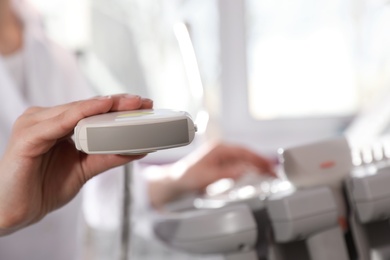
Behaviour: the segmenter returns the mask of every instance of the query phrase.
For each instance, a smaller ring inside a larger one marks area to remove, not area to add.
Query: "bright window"
[[[330,116],[351,115],[367,104],[378,91],[388,86],[389,80],[389,67],[390,37],[386,32],[389,28],[389,7],[382,1],[317,0],[319,1],[301,0],[290,1],[286,0],[275,1],[267,0],[247,0],[246,4],[249,111],[253,117],[260,120],[295,117]]]
[[[358,104],[358,89],[356,74],[355,43],[353,39],[353,23],[350,10],[344,1],[337,1],[284,0],[280,1],[258,0],[247,1],[248,41],[249,105],[251,114],[257,119],[272,119],[277,118],[328,115],[341,115],[350,114],[356,111]]]

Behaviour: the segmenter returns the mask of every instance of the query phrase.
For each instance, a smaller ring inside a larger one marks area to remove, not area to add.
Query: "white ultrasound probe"
[[[115,112],[92,116],[81,120],[75,128],[74,135],[75,144],[77,149],[89,154],[140,154],[153,152],[158,150],[184,146],[190,144],[194,138],[197,128],[189,114],[187,112],[167,109],[147,109],[141,110]]]
[[[115,112],[97,115],[80,120],[74,130],[74,141],[77,149],[89,154],[143,154],[153,152],[159,150],[173,148],[188,145],[193,141],[197,128],[189,114],[187,112],[167,109],[147,109],[141,110]],[[120,260],[128,260],[130,256],[129,250],[131,229],[131,183],[132,167],[131,163],[125,166],[124,179],[124,189],[121,234],[121,241]]]

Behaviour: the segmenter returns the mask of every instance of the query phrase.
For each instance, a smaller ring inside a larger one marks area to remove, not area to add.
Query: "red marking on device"
[[[333,161],[324,161],[326,162],[322,162],[320,165],[321,170],[322,169],[326,169],[331,168],[334,166],[335,166],[336,163]]]
[[[339,216],[338,221],[338,223],[342,230],[345,232],[348,230],[348,223],[345,217],[341,216]]]

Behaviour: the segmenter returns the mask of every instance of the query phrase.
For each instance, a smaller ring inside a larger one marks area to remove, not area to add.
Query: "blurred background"
[[[347,132],[356,143],[387,133],[390,73],[390,6],[388,1],[376,0],[169,0],[30,0],[43,15],[45,28],[52,39],[75,53],[86,76],[100,94],[109,94],[126,92],[143,95],[152,98],[156,108],[170,108],[188,111],[194,118],[200,129],[195,146],[207,139],[216,138],[243,144],[270,156],[275,156],[278,148],[338,135]],[[193,259],[197,258],[174,253],[167,249],[135,234],[132,253],[135,259]],[[86,240],[86,259],[110,259],[110,253],[115,246],[109,234],[92,234]],[[194,146],[162,151],[147,157],[145,163],[162,163],[175,161],[188,153]]]

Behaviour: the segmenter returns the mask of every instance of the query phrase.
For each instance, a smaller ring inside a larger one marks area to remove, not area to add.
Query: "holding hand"
[[[71,138],[75,126],[81,119],[94,115],[115,111],[132,110],[153,108],[153,101],[132,95],[117,95],[106,97],[99,97],[49,108],[37,107],[32,107],[19,117],[15,124],[6,150],[0,162],[0,235],[11,233],[21,228],[36,222],[43,218],[48,213],[68,203],[88,180],[100,173],[112,168],[143,157],[144,155],[129,156],[117,155],[88,155],[77,150]]]

